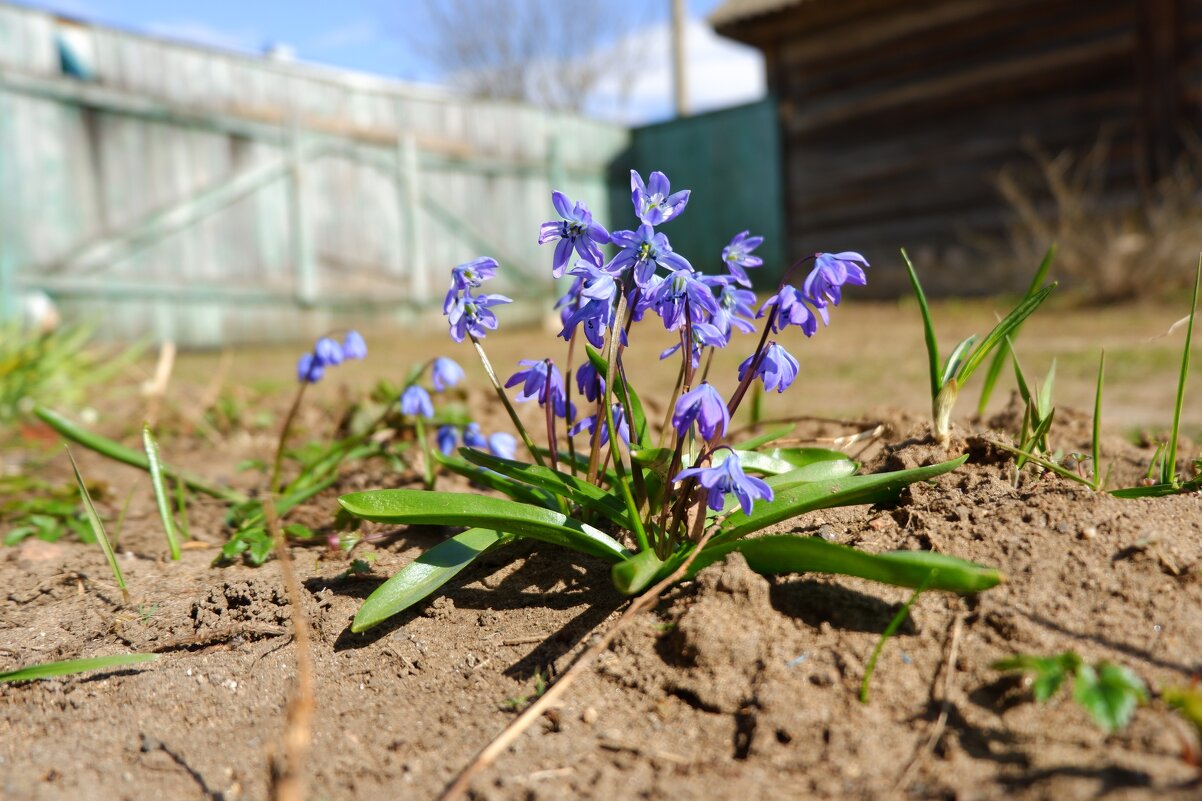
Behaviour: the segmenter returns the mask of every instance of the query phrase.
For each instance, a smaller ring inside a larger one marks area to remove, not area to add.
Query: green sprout
[[[1097,725],[1110,734],[1126,726],[1138,704],[1148,700],[1148,691],[1142,680],[1128,668],[1106,661],[1091,665],[1086,663],[1074,652],[1068,651],[1057,655],[1044,657],[1020,654],[997,661],[992,666],[995,670],[1024,672],[1032,677],[1031,691],[1036,701],[1042,703],[1047,702],[1069,681],[1072,685],[1072,695],[1075,701],[1090,714]]]
[[[0,682],[9,682],[28,681],[70,675],[95,670],[146,662],[159,658],[155,653],[132,653],[37,664],[11,671],[0,673]]]
[[[129,593],[120,567],[102,521],[94,506],[92,499],[82,475],[71,451],[67,447],[66,451],[72,466],[87,519],[92,529],[93,535],[101,548],[124,598],[125,602],[129,603]]]
[[[928,356],[933,430],[934,438],[945,446],[950,439],[950,418],[960,392],[974,372],[995,349],[1007,345],[1007,340],[1046,299],[1058,284],[1054,282],[1026,296],[978,343],[976,335],[970,336],[960,342],[941,365],[940,352],[928,303],[914,267],[905,249],[901,251],[922,316],[925,342]],[[1041,265],[1036,277],[1046,272],[1046,267]],[[1050,265],[1050,251],[1044,263]],[[992,390],[992,384],[987,384],[987,389]]]

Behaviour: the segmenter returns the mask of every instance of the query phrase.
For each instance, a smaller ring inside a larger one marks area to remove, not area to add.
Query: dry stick
[[[308,623],[303,611],[301,591],[278,517],[273,494],[269,494],[263,506],[269,529],[273,538],[275,549],[291,610],[291,619],[297,654],[296,663],[297,674],[295,691],[287,706],[287,721],[283,741],[283,760],[273,761],[271,774],[272,794],[275,801],[304,801],[306,795],[303,771],[311,738],[311,722],[314,710],[314,675]]]
[[[439,801],[452,801],[462,796],[474,778],[487,768],[528,728],[546,711],[613,641],[617,634],[641,612],[657,603],[661,593],[682,578],[717,529],[711,528],[698,542],[691,554],[673,573],[652,587],[644,594],[633,600],[614,625],[595,642],[536,700],[481,750],[439,797]]]
[[[940,713],[929,737],[916,751],[906,769],[899,778],[894,787],[897,790],[908,784],[922,759],[934,749],[944,733],[950,710],[950,696],[964,620],[964,615],[957,613],[954,620],[944,678],[943,695]]]
[[[173,370],[176,352],[176,347],[173,341],[165,341],[161,345],[153,379],[145,388],[144,393],[147,397],[147,406],[146,423],[152,427],[156,424],[162,399],[165,397]]]

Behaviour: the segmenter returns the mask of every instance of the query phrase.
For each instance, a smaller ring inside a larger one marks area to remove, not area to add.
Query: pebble
[[[1094,526],[1088,526],[1081,529],[1078,534],[1079,539],[1086,540],[1091,540],[1097,537],[1098,533],[1098,529]]]
[[[835,541],[837,538],[837,533],[834,527],[829,524],[822,524],[817,530],[817,535],[823,539],[829,542]]]
[[[592,725],[598,720],[599,714],[595,708],[590,706],[584,709],[581,714],[581,721],[588,725]]]

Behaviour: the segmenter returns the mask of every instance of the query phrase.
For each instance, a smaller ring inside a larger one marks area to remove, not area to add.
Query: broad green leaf
[[[172,560],[179,560],[181,555],[179,543],[171,510],[162,470],[158,446],[148,425],[143,427],[143,443],[148,463],[149,472],[161,523],[169,548]]]
[[[1036,701],[1042,703],[1054,696],[1066,679],[1080,669],[1082,662],[1078,655],[1070,651],[1048,657],[1023,654],[1018,654],[994,662],[991,667],[1000,671],[1019,671],[1032,674],[1032,692]]]
[[[831,462],[839,462],[852,465],[854,472],[855,464],[845,453],[835,450],[815,447],[807,448],[794,448],[775,448],[764,452],[773,457],[787,462],[797,468],[807,467],[815,464]],[[840,469],[846,469],[845,465]]]
[[[1129,669],[1103,660],[1096,668],[1089,665],[1082,665],[1074,677],[1074,699],[1089,712],[1099,726],[1108,732],[1113,732],[1125,726],[1130,720],[1138,703],[1147,699],[1147,690],[1142,680]]]
[[[830,507],[878,503],[894,499],[905,487],[914,482],[928,480],[958,468],[967,460],[967,454],[957,459],[935,465],[888,473],[846,477],[823,482],[809,482],[776,492],[774,500],[757,502],[750,516],[738,511],[721,524],[715,542],[737,538],[806,512]]]
[[[620,499],[603,489],[568,474],[545,467],[493,456],[484,452],[468,448],[461,448],[460,453],[467,461],[514,479],[559,495],[574,503],[603,515],[626,530],[631,527],[627,509]]]
[[[1017,338],[1021,325],[1013,329],[1005,344],[997,349],[991,362],[984,380],[978,406],[978,414],[983,416],[1007,356],[1011,352],[1013,345],[1012,340]],[[1034,295],[1045,282],[1056,252],[1056,245],[1053,243],[1046,252],[1042,261],[1035,273],[1029,286],[1024,294],[1024,298]]]
[[[145,653],[125,654],[79,659],[33,665],[0,674],[0,682],[27,681],[75,674],[83,672],[151,661],[158,658],[157,654]]]
[[[486,528],[549,542],[615,562],[628,557],[630,552],[602,531],[555,511],[533,505],[485,496],[466,495],[461,493],[400,489],[385,489],[345,495],[339,498],[340,504],[350,513],[363,519],[379,522]]]
[[[357,612],[351,626],[353,632],[362,632],[417,603],[445,584],[485,552],[512,541],[514,536],[491,530],[472,527],[430,548],[374,590]]]
[[[1161,699],[1194,726],[1198,733],[1202,737],[1202,688],[1196,687],[1189,688],[1188,687],[1166,687],[1161,693]]]
[[[690,576],[734,551],[742,553],[753,570],[765,574],[815,572],[854,576],[897,586],[916,588],[928,581],[927,589],[966,593],[974,593],[994,587],[1004,579],[998,570],[942,554],[925,551],[902,551],[874,554],[827,541],[819,537],[791,535],[770,535],[729,542],[706,548],[690,566]]]
[[[971,335],[959,343],[953,350],[946,362],[941,375],[940,382],[941,386],[945,385],[952,379],[957,377],[961,366],[965,358],[967,353],[976,341],[977,335]]]
[[[102,521],[94,506],[92,499],[76,462],[69,448],[65,448],[71,463],[85,511],[86,516],[92,531],[101,548],[124,598],[128,602],[129,596],[125,580]]]
[[[117,461],[149,472],[149,463],[145,454],[126,447],[114,441],[86,430],[64,417],[39,405],[34,410],[35,415],[65,438]],[[246,496],[234,490],[215,486],[192,474],[162,465],[163,474],[171,479],[184,482],[193,489],[206,495],[233,503],[241,503],[247,500]]]
[[[552,495],[492,471],[487,470],[458,458],[445,457],[435,449],[432,453],[439,463],[448,469],[463,476],[480,485],[496,490],[518,502],[554,509],[557,503]]]
[[[611,569],[611,574],[615,587],[623,594],[631,595],[639,593],[646,589],[655,580],[662,577],[660,572],[664,564],[658,557],[653,550],[644,550],[629,558],[615,564]]]

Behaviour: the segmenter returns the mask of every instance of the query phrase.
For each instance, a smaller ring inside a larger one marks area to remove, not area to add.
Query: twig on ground
[[[716,529],[711,527],[701,538],[688,558],[670,575],[633,600],[617,621],[588,648],[579,657],[549,688],[482,749],[444,791],[438,801],[452,801],[461,797],[467,790],[472,780],[493,763],[503,752],[562,696],[574,681],[590,667],[595,659],[610,646],[617,634],[641,612],[655,605],[663,592],[684,576],[696,557],[702,550]]]
[[[268,637],[282,636],[289,633],[286,628],[267,624],[244,623],[200,634],[177,637],[157,645],[150,650],[157,653],[201,646],[207,646],[250,635]]]
[[[939,715],[929,735],[922,745],[917,748],[908,765],[899,778],[893,789],[901,789],[909,783],[922,760],[933,751],[944,733],[949,715],[951,702],[951,694],[959,645],[962,633],[964,618],[963,613],[957,613],[954,618],[949,639],[948,657],[945,665],[941,707]]]

